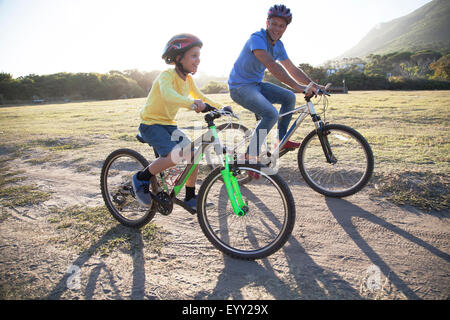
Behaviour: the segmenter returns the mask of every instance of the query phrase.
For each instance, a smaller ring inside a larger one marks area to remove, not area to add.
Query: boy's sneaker
[[[186,200],[182,201],[193,210],[196,211],[197,209],[197,195],[194,196],[194,197],[187,201]],[[207,208],[210,207],[214,206],[214,204],[209,202],[207,202],[206,205]]]
[[[196,195],[189,200],[188,201],[184,200],[184,203],[192,209],[195,210],[197,209],[197,195]]]
[[[149,189],[150,183],[149,181],[145,181],[137,179],[137,173],[133,176],[132,180],[132,184],[134,192],[136,196],[136,198],[142,206],[146,207],[150,207],[152,201]]]

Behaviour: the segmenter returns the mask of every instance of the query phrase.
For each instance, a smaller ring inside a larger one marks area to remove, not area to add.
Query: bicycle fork
[[[327,135],[328,137],[329,132],[324,129],[325,125],[323,121],[321,119],[315,112],[313,104],[308,99],[307,101],[308,105],[311,116],[313,121],[316,128],[316,131],[323,150],[325,156],[328,163],[333,164],[333,165],[337,163],[337,160],[332,151],[328,139]]]
[[[237,181],[237,176],[236,178],[237,173],[232,170],[230,170],[229,165],[229,161],[230,155],[226,154],[225,157],[225,165],[221,172],[224,182],[227,193],[234,213],[238,216],[244,216],[248,212],[248,208],[247,204],[243,201],[242,195],[240,191],[240,187]]]

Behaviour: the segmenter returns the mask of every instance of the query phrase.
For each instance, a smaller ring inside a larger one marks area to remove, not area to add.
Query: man
[[[275,124],[278,121],[278,136],[279,142],[284,138],[293,115],[288,115],[278,120],[279,115],[277,110],[272,104],[277,103],[281,104],[280,113],[285,113],[293,110],[296,102],[296,95],[291,91],[270,83],[262,82],[266,68],[279,80],[293,89],[297,92],[303,92],[307,85],[313,82],[303,71],[295,66],[288,57],[283,44],[280,40],[292,18],[291,10],[282,5],[275,5],[269,9],[266,23],[267,29],[262,29],[258,32],[253,33],[245,45],[233,67],[228,82],[231,98],[237,103],[258,115],[262,118],[251,140],[247,151],[246,158],[253,158],[259,155],[262,144],[266,138],[267,134]],[[283,148],[298,148],[299,144],[288,140]],[[314,83],[310,90],[316,95],[318,89],[325,88]]]

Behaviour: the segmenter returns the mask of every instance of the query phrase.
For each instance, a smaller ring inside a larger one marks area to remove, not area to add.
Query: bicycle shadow
[[[83,267],[96,266],[90,272],[84,291],[83,297],[88,300],[93,299],[95,290],[98,284],[101,271],[106,273],[106,277],[113,291],[112,295],[113,299],[123,299],[127,298],[134,299],[144,299],[145,295],[145,268],[144,245],[141,231],[129,228],[118,224],[110,229],[97,241],[79,255],[71,265],[82,270]],[[131,293],[129,297],[123,297],[113,277],[113,273],[104,262],[100,261],[96,263],[88,262],[97,250],[108,242],[116,238],[123,238],[123,236],[131,236],[130,239],[132,249],[129,252],[133,259],[133,280]],[[52,300],[56,300],[61,299],[62,295],[67,291],[71,291],[70,284],[71,278],[74,274],[66,273],[48,295],[45,299]]]
[[[270,262],[271,257],[256,261],[249,261],[237,260],[224,255],[224,267],[212,292],[208,293],[201,291],[196,294],[194,299],[208,299],[219,300],[235,299],[240,300],[245,299],[242,290],[246,287],[255,288],[263,286],[270,297],[264,296],[259,299],[293,300],[338,299],[362,299],[359,292],[337,274],[324,269],[316,263],[295,238],[291,238],[281,250],[284,252],[289,270],[284,276],[294,278],[294,284],[287,280],[283,279],[276,273],[280,271],[277,265]]]
[[[367,211],[343,199],[331,198],[326,197],[325,201],[330,211],[344,230],[367,257],[371,260],[373,264],[379,267],[381,271],[408,299],[420,299],[417,295],[389,266],[380,256],[367,242],[359,232],[352,222],[352,218],[361,218],[367,221],[378,225],[422,247],[431,253],[449,262],[450,262],[450,256],[444,252],[409,233]]]
[[[195,299],[245,299],[241,289],[248,287],[263,287],[274,298],[278,300],[299,299],[361,299],[360,294],[338,275],[323,268],[316,264],[297,239],[291,236],[287,243],[280,249],[284,254],[285,262],[279,259],[275,260],[272,266],[270,257],[256,261],[250,261],[236,260],[223,254],[224,266],[215,287],[211,293],[200,291],[195,295]],[[267,212],[265,205],[258,197],[243,185],[242,191],[246,190],[246,200],[251,201],[263,212]],[[276,217],[269,213],[265,214],[274,225],[278,223]],[[221,229],[222,239],[228,240],[227,231]],[[251,242],[257,244],[249,227],[249,237]],[[219,198],[226,198],[225,191],[223,187]],[[226,201],[221,209],[226,211]],[[280,276],[290,278],[284,281]],[[265,225],[268,232],[274,233]],[[291,284],[293,276],[295,284]]]

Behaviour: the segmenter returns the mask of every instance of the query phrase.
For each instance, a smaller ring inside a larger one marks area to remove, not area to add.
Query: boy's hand
[[[206,106],[202,100],[194,100],[194,105],[195,103],[196,107],[195,111],[198,113],[202,112],[206,107]]]

